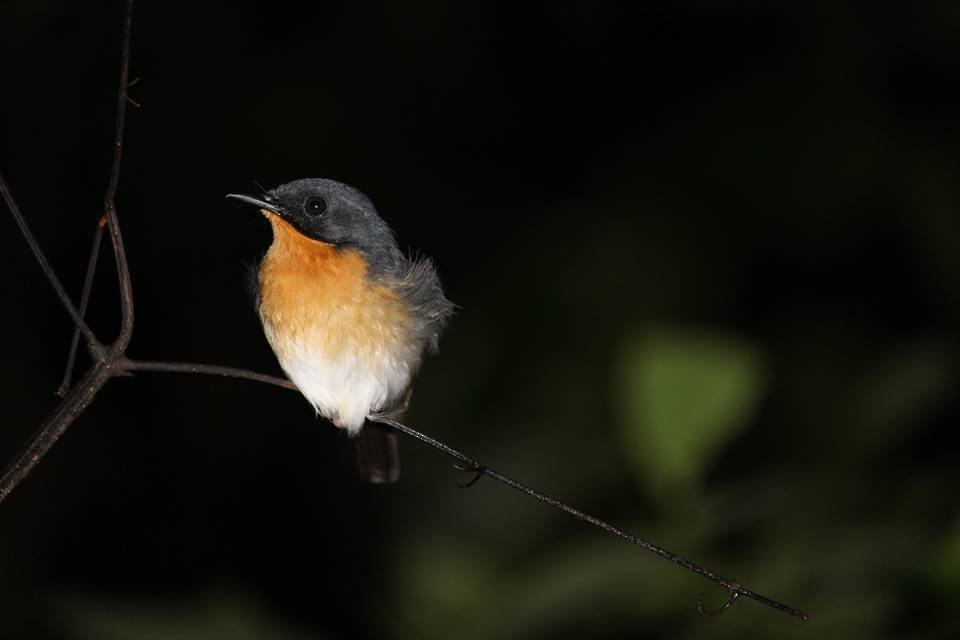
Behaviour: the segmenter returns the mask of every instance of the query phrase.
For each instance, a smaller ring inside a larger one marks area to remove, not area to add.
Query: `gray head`
[[[363,253],[372,271],[393,272],[401,268],[404,260],[390,228],[379,216],[370,200],[360,191],[348,185],[329,179],[314,178],[296,180],[279,186],[266,193],[261,199],[245,195],[230,194],[226,197],[237,199],[274,213],[289,223],[306,237],[344,249],[354,249]]]

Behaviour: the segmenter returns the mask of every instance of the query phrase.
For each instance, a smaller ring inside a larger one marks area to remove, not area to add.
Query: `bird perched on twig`
[[[284,371],[317,412],[357,439],[358,466],[362,475],[374,483],[396,482],[400,471],[395,435],[378,427],[363,427],[367,416],[376,413],[398,419],[408,406],[412,380],[419,367],[425,350],[436,351],[439,337],[455,306],[445,298],[437,272],[429,258],[411,259],[401,252],[391,230],[365,195],[353,187],[329,179],[301,179],[277,187],[259,198],[234,193],[227,196],[258,207],[271,224],[274,239],[255,273],[256,305],[267,339]]]

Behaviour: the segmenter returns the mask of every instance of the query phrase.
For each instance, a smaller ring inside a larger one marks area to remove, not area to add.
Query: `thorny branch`
[[[133,0],[126,0],[123,19],[120,77],[113,145],[113,159],[104,201],[104,210],[96,229],[79,309],[73,303],[29,228],[4,178],[0,173],[0,192],[38,263],[74,324],[75,330],[63,383],[59,391],[63,399],[54,411],[40,426],[22,451],[9,465],[0,477],[0,503],[25,478],[48,450],[91,403],[99,391],[110,379],[139,371],[204,374],[226,376],[293,389],[294,385],[285,379],[241,369],[202,364],[133,360],[125,354],[133,332],[134,304],[131,280],[115,202],[119,182],[127,104],[138,104],[128,96],[131,31]],[[370,415],[369,419],[432,447],[453,459],[455,468],[475,474],[473,480],[459,486],[468,487],[485,476],[655,554],[725,587],[729,595],[725,603],[712,612],[704,609],[702,599],[698,599],[698,611],[707,614],[723,613],[742,595],[805,621],[809,618],[806,613],[766,597],[644,539],[574,508],[469,457],[446,444],[382,415]],[[84,320],[104,226],[110,237],[120,289],[121,327],[113,343],[105,345],[100,342]],[[81,335],[93,359],[93,365],[74,387],[70,387],[76,347]]]

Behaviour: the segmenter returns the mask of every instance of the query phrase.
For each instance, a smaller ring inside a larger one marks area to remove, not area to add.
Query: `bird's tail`
[[[379,484],[397,483],[400,473],[400,465],[397,436],[379,425],[368,423],[364,427],[355,442],[357,467],[361,476],[370,483]]]

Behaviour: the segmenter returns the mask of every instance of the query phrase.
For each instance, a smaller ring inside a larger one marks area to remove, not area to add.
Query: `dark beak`
[[[238,200],[240,201],[277,214],[282,216],[284,213],[283,209],[276,204],[246,195],[240,194],[227,194],[226,197]]]

